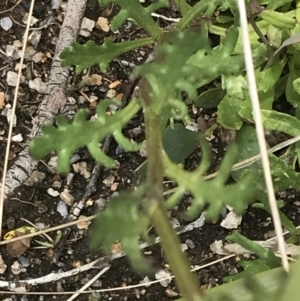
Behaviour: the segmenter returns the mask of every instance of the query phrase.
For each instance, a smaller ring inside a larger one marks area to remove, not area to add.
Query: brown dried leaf
[[[81,221],[83,222],[79,222],[77,225],[78,229],[88,229],[88,225],[89,226],[91,222],[89,221]],[[84,219],[87,217],[82,215],[78,217],[78,220]]]
[[[6,248],[8,253],[12,256],[15,257],[17,257],[21,255],[30,247],[30,243],[32,238],[25,238],[9,243],[8,243]],[[28,233],[25,232],[23,233],[16,231],[15,237],[20,237]]]

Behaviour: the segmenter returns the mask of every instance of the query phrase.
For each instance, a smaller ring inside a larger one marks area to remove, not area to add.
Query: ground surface
[[[63,218],[56,208],[61,198],[49,195],[48,189],[52,187],[55,191],[62,192],[67,184],[68,177],[59,175],[49,167],[50,156],[38,165],[38,171],[43,172],[46,177],[38,184],[20,187],[8,200],[5,205],[3,229],[4,233],[28,224],[24,219],[34,223],[41,223],[46,227],[61,225]],[[33,241],[30,248],[18,260],[22,262],[28,261],[24,271],[17,276],[12,273],[10,267],[19,258],[11,256],[5,246],[1,246],[0,253],[8,267],[5,273],[0,276],[0,280],[10,280],[36,278],[52,272],[67,271],[79,265],[85,264],[102,256],[101,252],[90,250],[88,231],[74,228],[60,258],[64,266],[59,267],[51,261],[51,248],[35,248],[40,246]],[[31,125],[31,121],[43,96],[35,90],[29,88],[29,80],[38,77],[47,82],[56,40],[59,30],[61,10],[53,12],[58,24],[54,24],[42,30],[39,43],[33,46],[34,50],[43,54],[42,60],[34,62],[30,53],[25,61],[24,81],[21,85],[17,111],[17,123],[13,135],[21,133],[24,140],[20,142],[13,142],[10,159],[10,166],[26,144]],[[139,175],[133,171],[146,159],[139,153],[129,153],[120,152],[116,143],[112,141],[109,148],[109,154],[120,162],[120,166],[112,170],[102,169],[97,184],[96,190],[89,205],[81,212],[87,217],[97,212],[100,201],[120,191],[133,188],[139,181]],[[16,40],[21,40],[25,30],[22,20],[31,1],[23,1],[23,5],[18,5],[15,9],[1,14],[0,18],[11,17],[14,26],[8,31],[0,29],[1,41],[0,66],[0,91],[5,92],[5,105],[12,104],[14,88],[7,83],[7,72],[14,71],[19,60],[7,55],[7,45],[13,45]],[[128,78],[132,68],[122,65],[119,60],[110,64],[106,74],[101,73],[97,67],[92,67],[89,74],[101,74],[103,78],[101,85],[85,87],[83,91],[88,98],[95,97],[96,102],[83,101],[85,97],[76,90],[69,92],[77,101],[80,96],[82,103],[77,102],[78,106],[94,109],[97,102],[106,97],[110,83],[121,82],[115,89],[117,95],[126,94],[131,87]],[[216,224],[204,224],[202,228],[181,235],[182,243],[189,242],[190,246],[186,252],[192,265],[197,266],[210,262],[219,257],[211,252],[209,247],[212,242],[225,238],[230,232],[220,226],[221,218]],[[173,281],[165,287],[158,283],[147,287],[101,293],[101,300],[168,300],[179,297]],[[125,258],[112,261],[112,266],[92,288],[103,289],[138,284],[146,276],[135,274]],[[237,231],[252,239],[264,239],[264,235],[273,229],[268,214],[260,209],[249,209]],[[237,259],[233,258],[198,271],[198,276],[202,286],[208,287],[222,283],[222,278],[237,270]],[[29,291],[38,292],[76,291],[99,271],[89,270],[78,275],[66,278],[59,282],[35,286]],[[107,33],[95,28],[91,36],[98,44],[102,43],[105,36],[109,36],[118,41],[146,35],[143,31],[127,24],[121,28],[119,33]],[[69,192],[77,202],[85,192],[89,180],[72,170],[73,180],[68,186]],[[298,206],[293,203],[300,198],[294,191],[288,191],[285,196],[286,205],[283,211],[299,225]],[[143,141],[143,121],[141,116],[137,116],[124,130],[137,141]],[[85,17],[96,21],[100,15],[110,19],[114,13],[99,9],[97,1],[90,0]],[[167,269],[166,263],[160,247],[157,245],[146,250],[156,268]],[[40,21],[33,27],[39,27],[39,22],[48,19],[51,1],[36,1],[35,17]],[[1,138],[0,142],[1,170],[5,152],[8,124],[6,116],[0,113],[0,124]],[[147,48],[135,51],[121,57],[130,63],[139,64],[147,59],[151,49]],[[95,163],[84,149],[79,151],[78,162],[85,162],[91,172]],[[191,168],[199,163],[201,151],[197,150],[187,161],[186,165]],[[9,9],[16,3],[12,0],[2,1],[1,11]],[[67,295],[44,296],[44,300],[67,300]],[[74,85],[80,82],[81,77],[73,74],[70,78],[70,83]],[[213,142],[213,147],[221,150],[224,146],[217,139]],[[182,225],[187,224],[179,216],[178,212],[172,212],[173,217],[177,217]],[[214,157],[214,166],[218,166],[220,153]],[[177,17],[176,12],[169,10],[168,17]],[[28,300],[42,300],[37,296],[28,296]],[[21,300],[21,296],[6,295],[16,300]],[[88,38],[79,37],[79,42],[84,43]],[[80,300],[87,300],[87,294],[78,298]],[[54,240],[55,232],[49,234]],[[155,279],[154,275],[149,275],[149,279]],[[196,113],[193,117],[196,119],[200,114]],[[7,108],[2,108],[0,112],[5,112]],[[99,299],[100,295],[96,293],[95,298]],[[4,300],[6,296],[2,295],[0,299]]]

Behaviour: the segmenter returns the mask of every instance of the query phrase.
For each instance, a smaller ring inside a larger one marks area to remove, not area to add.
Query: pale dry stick
[[[170,18],[163,15],[162,15],[155,13],[151,13],[151,16],[154,17],[160,18],[165,20],[168,21],[177,23],[182,19],[180,18]]]
[[[137,284],[124,287],[119,287],[89,291],[88,292],[86,291],[80,293],[82,294],[93,293],[98,292],[100,293],[107,292],[125,290],[147,286],[166,280],[173,279],[175,275],[171,275],[171,276],[163,278],[164,279],[155,280]],[[205,268],[211,266],[215,264],[229,259],[238,255],[234,254],[231,254],[224,257],[220,258],[216,260],[200,266],[195,268],[191,269],[191,273]],[[26,292],[26,295],[69,295],[77,293],[77,291],[69,291],[65,292]],[[82,268],[84,268],[84,271],[89,270],[88,266],[93,267],[94,265],[98,266],[99,264],[95,262],[100,261],[101,263],[101,258],[93,262],[81,267]],[[0,291],[0,294],[10,294],[13,292],[9,291]],[[277,239],[276,235],[275,237],[269,239],[266,241],[271,241]],[[24,294],[24,292],[19,292],[18,293],[17,291],[12,293],[16,294]],[[69,275],[74,275],[74,272],[70,271],[66,272],[63,273],[72,273]],[[285,235],[289,233],[289,231],[286,231],[282,234]],[[300,226],[297,226],[299,227],[295,227],[299,230]],[[49,275],[43,277],[49,277],[51,274]],[[64,277],[59,277],[60,280]],[[51,281],[55,281],[52,278]],[[105,265],[105,261],[103,261],[104,263]],[[33,281],[35,281],[34,278]]]
[[[52,283],[61,280],[65,278],[71,277],[90,270],[95,269],[100,270],[104,268],[110,266],[108,257],[103,257],[95,260],[86,264],[79,266],[81,267],[70,269],[72,270],[64,271],[60,270],[55,272],[53,271],[47,275],[36,278],[23,280],[17,278],[13,280],[7,281],[0,280],[0,287],[10,290],[10,292],[17,292],[24,293],[28,289],[38,285],[48,283]],[[70,294],[76,293],[75,291]]]
[[[74,294],[69,298],[68,297],[67,301],[71,301],[73,300],[86,290],[88,288],[100,277],[108,270],[110,269],[110,266],[103,268],[100,272],[84,285],[78,292]],[[89,291],[88,293],[90,293]]]
[[[112,288],[95,290],[87,292],[88,291],[82,292],[80,293],[82,294],[93,293],[100,292],[98,293],[110,292],[115,291],[126,290],[148,286],[158,283],[165,280],[170,280],[176,277],[173,275],[157,280],[154,280],[137,284],[131,285],[124,287],[116,287]],[[231,254],[213,261],[195,268],[191,269],[191,273],[192,272],[198,271],[223,261],[227,260],[236,256],[238,256],[235,254]],[[74,294],[77,292],[75,291],[70,291],[66,292],[26,292],[27,295],[53,295],[55,294],[60,295],[65,295]],[[0,293],[9,294],[13,292],[1,291],[0,292]],[[275,237],[271,238],[266,241],[271,241],[277,238]],[[289,233],[289,231],[285,231],[284,235]],[[18,291],[13,293],[19,294]],[[297,227],[298,230],[300,227]],[[20,294],[24,294],[25,293],[20,293]]]
[[[299,141],[300,141],[300,135],[299,135],[295,137],[294,137],[280,143],[281,144],[276,145],[268,150],[268,154],[271,154],[276,152],[286,147]],[[248,159],[242,160],[244,161],[239,162],[233,166],[232,171],[238,170],[249,166],[261,159],[261,154],[256,155]]]
[[[244,0],[238,0],[238,5],[239,9],[241,30],[243,43],[245,64],[246,66],[247,76],[250,96],[256,128],[257,137],[260,150],[267,192],[275,230],[278,241],[279,251],[282,257],[282,264],[285,271],[289,272],[289,263],[285,248],[285,244],[279,212],[276,201],[272,178],[270,167],[269,160],[265,138],[264,131],[258,94],[255,75],[254,67],[253,63],[251,46],[249,37],[247,16],[245,2]]]
[[[42,129],[45,125],[52,125],[59,113],[69,120],[73,119],[75,114],[74,107],[67,97],[67,85],[71,67],[69,66],[62,67],[60,55],[64,49],[76,41],[79,32],[86,6],[87,0],[68,0],[66,8],[64,18],[59,34],[55,49],[55,53],[53,57],[47,86],[47,90],[42,101],[39,105],[37,112],[32,121],[32,128],[29,137],[29,141],[33,138],[41,135]],[[38,161],[31,159],[29,152],[29,144],[26,144],[24,149],[19,153],[17,158],[7,172],[5,189],[4,194],[6,198],[17,189],[16,188],[23,184],[37,167]]]
[[[257,154],[259,155],[256,155],[241,161],[233,165],[232,170],[233,171],[239,170],[247,167],[253,164],[259,160],[261,159],[261,154]],[[292,138],[280,143],[281,144],[276,145],[268,150],[268,154],[271,154],[276,152],[286,147],[299,141],[300,141],[300,135],[297,136]],[[218,175],[218,171],[203,177],[204,180],[208,180],[213,178],[217,176]],[[164,192],[164,195],[168,195],[175,192],[178,188],[179,187],[176,187],[171,189]]]
[[[36,232],[28,234],[18,237],[8,240],[0,241],[0,245],[5,245],[19,240],[33,237],[41,235],[58,230],[78,224],[82,222],[89,221],[93,220],[98,215],[91,215],[93,216],[86,217],[79,220],[74,221],[64,224],[60,225],[50,228]]]
[[[22,68],[19,68],[17,79],[17,83],[16,85],[11,113],[12,119],[9,126],[9,127],[6,150],[4,163],[3,172],[2,184],[0,196],[0,239],[1,241],[2,233],[2,228],[3,210],[5,190],[6,178],[6,176],[8,168],[8,161],[11,144],[12,135],[13,127],[13,120],[15,115],[17,100],[19,89],[20,84],[20,80],[22,73]],[[29,11],[27,23],[25,32],[23,40],[23,44],[21,56],[20,61],[20,66],[23,66],[23,64],[25,53],[28,37],[29,30],[30,26],[30,22],[33,11],[35,0],[32,0],[31,3]]]

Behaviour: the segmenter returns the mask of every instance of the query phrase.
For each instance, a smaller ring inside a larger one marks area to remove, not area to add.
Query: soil
[[[61,192],[67,184],[68,175],[60,175],[52,172],[48,165],[51,155],[38,165],[37,171],[45,173],[46,177],[41,183],[31,186],[22,185],[5,203],[2,229],[3,233],[29,224],[24,219],[32,223],[42,223],[49,228],[63,223],[63,218],[56,209],[61,198],[50,196],[47,189],[52,188]],[[51,261],[52,248],[42,248],[33,240],[30,247],[20,258],[11,256],[4,245],[0,247],[0,254],[8,267],[5,273],[0,276],[0,280],[30,279],[44,276],[52,272],[67,271],[79,265],[85,264],[103,256],[100,250],[91,250],[89,232],[73,228],[68,241],[59,259],[63,266],[59,266]],[[96,185],[96,191],[91,197],[90,205],[83,208],[82,215],[90,216],[99,210],[99,200],[107,199],[118,192],[131,189],[139,183],[139,174],[134,171],[146,160],[141,154],[121,152],[116,142],[112,141],[109,148],[109,155],[119,161],[119,167],[111,170],[102,168]],[[23,73],[27,79],[21,84],[17,110],[17,125],[14,129],[13,136],[21,133],[24,139],[22,142],[12,142],[9,165],[11,165],[28,140],[32,118],[36,112],[43,95],[28,87],[30,73],[33,77],[40,76],[46,83],[51,66],[51,58],[47,57],[43,62],[36,63],[29,59],[25,61],[26,67]],[[84,92],[89,98],[92,94],[97,97],[97,102],[105,98],[111,82],[121,81],[120,85],[115,89],[117,94],[127,95],[133,86],[128,78],[132,69],[121,64],[121,59],[138,65],[145,61],[152,51],[149,46],[126,54],[109,65],[107,73],[103,74],[98,67],[92,67],[89,74],[101,74],[105,80],[101,86],[90,86],[85,88]],[[210,249],[210,244],[216,240],[224,240],[226,236],[232,232],[220,226],[221,217],[216,223],[206,223],[200,228],[186,233],[180,236],[182,242],[192,241],[194,246],[185,251],[193,267],[202,265],[222,257],[214,254]],[[167,300],[179,298],[174,281],[164,287],[159,283],[144,287],[103,292],[79,296],[78,300]],[[14,300],[67,300],[69,296],[56,293],[60,291],[76,291],[99,272],[96,268],[64,279],[58,282],[44,284],[32,287],[29,292],[37,292],[38,295],[23,296],[10,293],[6,295],[0,293],[2,300],[10,296]],[[146,276],[134,272],[125,257],[112,261],[112,266],[95,284],[91,289],[106,289],[139,284]],[[250,208],[244,215],[241,226],[236,230],[251,239],[264,240],[266,236],[273,228],[269,215],[264,210]],[[22,20],[29,7],[30,1],[22,1],[22,5],[18,5],[12,10],[1,14],[0,18],[9,17],[13,18],[13,27],[8,31],[0,29],[1,39],[1,48],[5,53],[7,45],[11,45],[17,40],[21,40],[25,30]],[[205,288],[221,284],[224,276],[236,272],[238,268],[238,258],[232,258],[223,262],[215,264],[197,272],[200,284]],[[95,40],[98,44],[102,43],[104,38],[109,37],[116,41],[145,37],[146,33],[135,26],[121,26],[119,33],[106,33],[95,28],[89,38],[79,37],[78,42],[84,43],[89,39]],[[6,104],[12,104],[14,88],[7,84],[6,75],[8,71],[14,71],[18,60],[13,60],[0,52],[0,92],[4,91]],[[55,39],[59,33],[59,25],[55,24],[41,30],[41,40],[35,48],[38,52],[54,54],[55,48]],[[283,210],[293,220],[296,225],[300,225],[299,208],[294,202],[299,199],[299,192],[287,191],[285,197],[286,204]],[[68,188],[75,200],[79,201],[86,190],[89,180],[72,170],[73,179]],[[145,249],[155,268],[167,269],[168,267],[159,244]],[[137,129],[142,130],[133,136],[136,141],[144,141],[142,115],[137,115],[124,130],[129,136]],[[6,117],[0,114],[0,125],[1,137],[0,141],[1,171],[5,152],[8,123]],[[51,0],[36,1],[35,17],[41,21],[48,19]],[[105,15],[107,11],[99,8],[96,0],[90,0],[85,14],[87,18],[97,21],[98,17]],[[95,162],[84,148],[78,151],[79,162],[85,162],[89,171],[93,170]],[[212,171],[217,169],[225,146],[216,140],[211,145],[220,151],[215,153]],[[22,274],[14,275],[10,268],[16,260],[25,260],[29,261]],[[186,165],[190,170],[200,163],[201,155],[200,150],[196,150],[186,161]],[[73,85],[78,84],[83,76],[73,73],[68,81]],[[16,1],[6,0],[1,7],[2,11],[12,8]],[[77,107],[87,107],[94,111],[96,103],[85,102]],[[172,216],[178,218],[182,226],[189,223],[181,219],[178,211],[173,211]],[[161,11],[170,17],[179,17],[175,11]],[[77,99],[82,95],[74,89],[69,95]],[[60,23],[61,11],[54,11],[57,22]],[[115,177],[110,185],[102,183],[111,176]],[[108,17],[109,21],[117,13],[117,7]],[[53,183],[59,181],[61,188],[53,188]],[[42,298],[43,292],[53,292],[53,295],[46,295]],[[55,240],[56,232],[48,234]],[[166,27],[169,22],[159,20]],[[150,280],[155,280],[154,275],[148,275]],[[212,114],[212,112],[202,112],[201,114]],[[191,115],[196,120],[199,115]],[[40,236],[39,240],[45,240]]]

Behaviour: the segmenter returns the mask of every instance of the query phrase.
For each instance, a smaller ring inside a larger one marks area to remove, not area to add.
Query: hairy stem
[[[148,155],[147,184],[147,199],[150,201],[155,201],[157,206],[152,216],[152,223],[161,239],[161,244],[171,268],[171,269],[175,276],[175,280],[180,291],[186,301],[199,301],[203,300],[196,277],[190,272],[190,267],[187,258],[182,252],[180,246],[180,241],[175,232],[170,222],[163,200],[163,189],[162,185],[164,173],[162,154],[163,156],[162,138],[160,124],[160,118],[152,108],[151,104],[145,111],[146,136]]]

